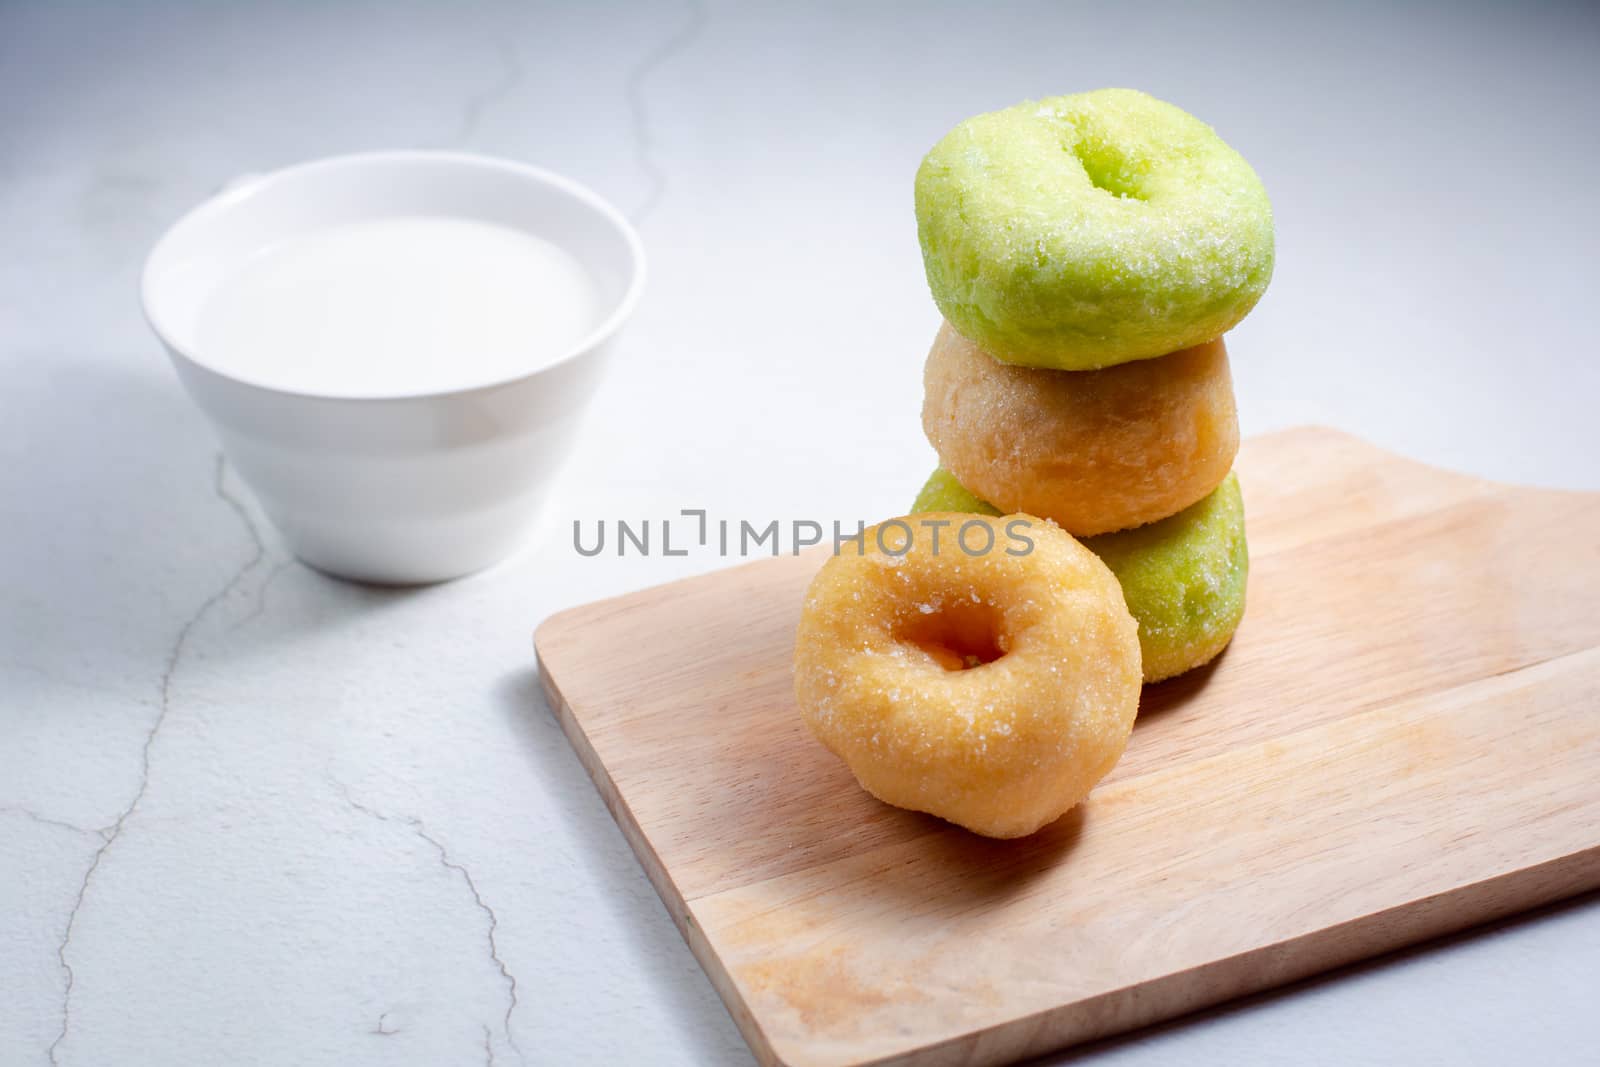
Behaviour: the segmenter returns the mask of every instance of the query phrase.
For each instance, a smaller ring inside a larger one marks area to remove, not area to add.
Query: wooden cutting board
[[[563,612],[542,625],[535,640],[551,705],[670,912],[761,1062],[802,1067],[871,1064],[965,1065],[1002,1063],[1152,1022],[1600,886],[1600,495],[1510,488],[1428,468],[1327,429],[1299,429],[1248,441],[1238,460],[1253,550],[1247,614],[1231,647],[1213,666],[1145,690],[1135,734],[1121,763],[1078,810],[1030,839],[997,843],[872,800],[800,724],[789,686],[793,635],[804,588],[822,556],[768,560]]]

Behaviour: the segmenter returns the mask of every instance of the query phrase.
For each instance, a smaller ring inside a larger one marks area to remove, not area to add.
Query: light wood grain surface
[[[793,634],[803,590],[821,556],[769,560],[575,609],[546,621],[536,638],[545,686],[565,730],[686,938],[762,1062],[802,1067],[872,1064],[965,1065],[1000,1063],[1157,1021],[1600,885],[1600,494],[1514,489],[1427,468],[1327,429],[1299,429],[1247,441],[1238,461],[1253,551],[1247,614],[1231,648],[1212,666],[1146,690],[1133,739],[1121,763],[1080,809],[1028,840],[998,843],[872,800],[800,724],[789,687]]]

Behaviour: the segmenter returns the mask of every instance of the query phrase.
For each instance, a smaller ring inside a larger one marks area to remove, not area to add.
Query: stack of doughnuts
[[[1208,662],[1227,645],[1243,613],[1248,560],[1239,485],[1230,472],[1240,439],[1224,333],[1249,313],[1270,281],[1274,252],[1270,205],[1255,172],[1210,127],[1172,105],[1131,90],[1103,90],[1025,104],[965,121],[926,156],[915,181],[917,218],[928,282],[945,319],[925,363],[923,425],[941,464],[916,501],[913,512],[1021,513],[1053,521],[1104,560],[1118,578],[1139,631],[1144,681],[1160,681]]]
[[[884,521],[826,563],[807,591],[796,638],[795,699],[812,734],[846,763],[865,790],[890,804],[931,813],[990,837],[1029,835],[1075,806],[1119,759],[1131,735],[1142,686],[1210,661],[1227,645],[1242,615],[1248,563],[1240,488],[1231,471],[1239,436],[1224,333],[1249,313],[1269,282],[1273,263],[1272,219],[1265,193],[1251,168],[1206,125],[1173,106],[1130,90],[1104,90],[1028,103],[961,122],[928,154],[915,179],[917,220],[928,282],[945,320],[926,360],[923,426],[941,461],[907,517]]]

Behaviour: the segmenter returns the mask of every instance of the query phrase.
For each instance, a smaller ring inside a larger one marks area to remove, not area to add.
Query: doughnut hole
[[[947,671],[960,671],[986,665],[1000,659],[1009,650],[1010,640],[1004,629],[1004,617],[986,602],[959,601],[924,612],[920,610],[897,629],[897,638],[925,653]]]
[[[1148,199],[1144,186],[1144,176],[1137,160],[1131,158],[1122,147],[1104,137],[1072,128],[1064,147],[1080,164],[1089,183],[1095,188],[1122,199],[1144,201]]]
[[[1149,685],[1208,663],[1228,645],[1243,617],[1249,564],[1242,496],[1237,477],[1231,472],[1213,493],[1175,515],[1145,526],[1084,539],[1083,545],[1102,559],[1120,582],[1130,612],[1138,623],[1144,681]],[[911,512],[938,511],[995,515],[995,509],[962,486],[941,467],[932,474],[917,497]]]
[[[1033,832],[1075,806],[1120,758],[1136,715],[1141,672],[1137,630],[1115,578],[1100,560],[1058,527],[1026,515],[981,516],[935,513],[898,520],[914,531],[903,555],[886,555],[870,529],[862,553],[847,550],[827,561],[808,588],[796,637],[794,675],[796,703],[812,735],[845,762],[864,789],[889,804],[936,815],[990,837],[1019,837]],[[972,555],[951,546],[948,530],[968,522],[988,525],[994,550]],[[1009,527],[1024,522],[1032,549],[1013,555]],[[928,531],[941,519],[945,530],[936,552]]]
[[[1221,338],[1162,357],[1094,371],[1062,371],[1014,366],[997,361],[946,323],[937,334],[925,365],[923,427],[944,468],[966,489],[1003,512],[1023,512],[1051,519],[1076,536],[1090,536],[1144,525],[1180,512],[1213,491],[1230,470],[1240,441],[1227,350]]]

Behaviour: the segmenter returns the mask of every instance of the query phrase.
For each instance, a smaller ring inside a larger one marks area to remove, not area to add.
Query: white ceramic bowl
[[[637,301],[644,275],[643,251],[631,225],[603,199],[572,181],[531,166],[483,157],[436,152],[391,152],[329,158],[237,182],[181,219],[157,243],[145,264],[141,293],[146,316],[170,354],[183,384],[215,426],[230,460],[302,560],[324,571],[358,580],[391,584],[435,582],[474,572],[508,555],[525,535],[553,475],[570,447],[583,409],[599,380],[604,353]],[[567,249],[595,278],[605,310],[600,326],[554,363],[531,351],[528,372],[507,380],[462,383],[460,389],[416,395],[327,396],[262,385],[219,371],[194,341],[200,312],[215,290],[245,259],[276,240],[334,225],[415,213],[454,216],[519,228]]]

